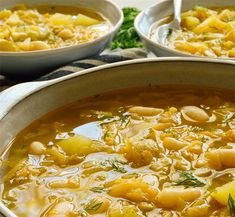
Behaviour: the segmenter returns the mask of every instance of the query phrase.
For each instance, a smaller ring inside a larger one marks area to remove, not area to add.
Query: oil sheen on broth
[[[2,159],[1,177],[1,199],[4,204],[17,215],[21,217],[39,216],[44,217],[98,216],[119,217],[130,217],[183,216],[191,217],[214,216],[230,216],[234,215],[235,184],[235,93],[225,90],[197,88],[186,86],[161,86],[133,89],[128,89],[105,94],[85,99],[74,103],[48,114],[30,125],[13,140],[9,149]]]

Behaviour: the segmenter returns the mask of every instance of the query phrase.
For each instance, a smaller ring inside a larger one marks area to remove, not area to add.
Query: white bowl
[[[46,0],[39,0],[35,1],[29,0],[2,0],[0,4],[0,10],[4,8],[11,8],[16,4],[23,3],[27,5],[43,5],[41,4],[59,5],[80,6],[86,8],[92,9],[100,13],[104,16],[111,22],[113,26],[109,33],[93,41],[78,45],[55,49],[41,51],[23,52],[0,52],[0,74],[18,76],[25,75],[33,77],[43,74],[47,72],[72,61],[84,58],[95,55],[103,51],[109,44],[120,27],[123,21],[123,14],[121,10],[117,5],[112,2],[108,0],[54,0],[50,1]]]
[[[135,28],[138,34],[143,41],[146,45],[149,50],[150,50],[158,56],[172,56],[191,57],[195,57],[208,58],[206,57],[197,56],[171,49],[165,46],[160,43],[154,41],[149,38],[149,34],[153,25],[157,22],[173,14],[173,0],[163,0],[154,5],[149,7],[144,10],[136,17],[135,22]],[[231,6],[235,7],[235,0],[182,0],[182,11],[186,11],[192,9],[197,5],[208,7],[216,6],[221,7]],[[216,59],[228,59],[235,60],[235,58],[213,58]]]
[[[168,58],[146,59],[129,61],[101,66],[81,72],[73,74],[57,79],[49,81],[39,82],[24,83],[8,89],[0,95],[0,157],[7,149],[7,145],[18,133],[35,120],[57,108],[86,97],[109,91],[114,90],[132,87],[139,87],[151,85],[170,84],[184,84],[231,89],[235,90],[235,74],[234,72],[235,62],[231,61],[223,61],[207,60],[196,58],[176,58]],[[14,217],[16,216],[0,202],[0,212],[8,217]]]

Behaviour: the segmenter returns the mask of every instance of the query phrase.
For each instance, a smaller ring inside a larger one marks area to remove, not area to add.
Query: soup
[[[166,45],[170,48],[187,53],[200,56],[215,57],[226,57],[235,58],[235,11],[234,7],[222,8],[211,8],[211,9],[204,7],[197,6],[192,10],[187,11],[181,14],[182,21],[181,22],[181,26],[182,30],[175,30],[169,33],[168,37],[166,41]],[[156,40],[155,31],[154,27],[152,31],[150,37],[154,40]]]
[[[235,212],[235,114],[235,92],[224,90],[184,86],[163,86],[128,89],[99,95],[78,101],[48,114],[30,125],[14,139],[2,156],[1,179],[1,201],[18,216],[64,217],[79,216],[135,217],[178,216],[192,217],[213,216],[232,216]]]
[[[85,43],[96,39],[108,33],[111,28],[111,24],[105,17],[94,11],[77,7],[69,6],[63,6],[41,5],[30,8],[25,5],[17,5],[12,9],[4,9],[0,11],[0,51],[17,52],[22,52],[44,50],[59,48]]]

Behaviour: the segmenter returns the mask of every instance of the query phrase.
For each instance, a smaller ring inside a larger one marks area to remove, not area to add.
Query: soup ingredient
[[[137,165],[142,166],[147,165],[152,161],[154,156],[157,156],[158,150],[158,149],[157,145],[155,141],[151,139],[147,139],[143,141],[141,138],[143,137],[135,136],[137,137],[133,137],[128,141],[124,151],[125,152],[125,156],[129,161],[134,163]]]
[[[90,139],[81,135],[78,135],[67,139],[61,140],[63,141],[58,142],[58,146],[59,146],[67,153],[65,154],[71,155],[76,154],[80,155],[80,156],[89,154],[94,152],[105,151],[109,149],[109,148],[110,147],[105,144],[100,143],[102,142],[97,141],[93,141]]]
[[[230,194],[229,193],[228,205],[230,212],[230,213],[232,217],[235,216],[235,202]]]
[[[235,167],[235,160],[234,162],[235,156],[235,150],[233,149],[216,149],[218,150],[213,150],[209,152],[206,153],[206,157],[207,157],[211,166],[217,169],[220,169],[224,167],[228,168],[229,167]]]
[[[147,184],[142,182],[143,181],[137,180],[119,179],[117,180],[116,180],[112,183],[107,184],[106,187],[110,187],[111,186],[109,193],[111,196],[115,197],[119,197],[127,199],[134,202],[144,202],[142,201],[149,202],[153,202],[156,200],[157,192]]]
[[[181,14],[181,30],[176,30],[172,31],[169,35],[167,39],[166,45],[170,48],[175,49],[179,51],[199,56],[204,56],[218,58],[216,57],[229,58],[235,58],[235,11],[234,7],[212,8],[208,8],[200,6],[196,6],[194,9],[186,11]],[[150,37],[154,40],[156,40],[154,35],[156,27],[154,27],[151,32]]]
[[[54,6],[46,5],[29,8],[25,5],[21,4],[16,6],[12,9],[4,9],[0,11],[0,51],[18,52],[35,51],[66,47],[68,46],[85,43],[89,41],[94,40],[106,34],[110,30],[111,26],[108,20],[107,20],[97,13],[89,10],[66,6]]]
[[[55,205],[49,212],[47,216],[50,217],[62,217],[71,216],[75,213],[73,213],[74,205],[67,201],[63,201],[65,202],[61,202]]]
[[[136,206],[128,204],[125,204],[125,202],[119,201],[115,203],[109,208],[107,216],[110,217],[124,217],[122,216],[129,217],[143,217],[143,216]]]
[[[195,106],[186,106],[181,109],[181,112],[183,116],[187,121],[198,122],[205,122],[209,120],[209,117],[207,113],[202,109]]]
[[[187,144],[174,138],[170,137],[166,137],[163,139],[163,143],[164,147],[170,150],[176,150],[176,151],[181,149],[185,147]]]
[[[139,37],[134,27],[134,21],[136,17],[139,13],[140,12],[138,9],[131,7],[133,8],[124,8],[123,11],[124,17],[124,21],[121,27],[110,46],[112,48],[110,49],[123,48],[121,49],[129,48],[140,47],[144,47],[144,44],[141,42]]]
[[[45,152],[46,148],[41,142],[34,141],[36,142],[32,142],[29,146],[29,153],[32,154],[37,155],[41,155]]]
[[[212,192],[211,196],[214,198],[220,203],[224,205],[228,205],[227,204],[229,197],[229,195],[234,198],[235,198],[235,180],[233,181],[228,183],[222,186],[217,188]]]
[[[92,199],[91,199],[85,207],[85,209],[88,213],[93,214],[102,213],[106,211],[109,207],[110,203],[110,200],[106,198],[102,197],[97,197]]]
[[[184,202],[188,202],[193,201],[201,195],[201,193],[199,189],[193,188],[186,188],[176,187],[174,187],[169,188],[165,188],[158,194],[157,199],[158,201],[163,207],[168,208],[170,209],[174,207],[177,208],[184,206]]]
[[[182,172],[180,175],[182,178],[176,181],[175,185],[177,186],[182,185],[186,187],[201,187],[205,185],[205,183],[201,181],[197,178],[191,174],[187,172]]]
[[[209,88],[198,88],[186,86],[176,86],[168,85],[163,86],[127,89],[80,100],[48,114],[33,123],[14,138],[2,159],[1,172],[2,176],[0,198],[7,207],[19,217],[41,216],[50,217],[78,216],[123,217],[181,216],[183,217],[230,216],[230,211],[234,209],[235,187],[234,142],[235,112],[234,91]]]
[[[159,114],[163,112],[163,110],[162,109],[154,108],[146,107],[138,106],[134,106],[136,107],[131,107],[128,111],[129,113],[133,113],[138,115],[141,116],[154,116]]]

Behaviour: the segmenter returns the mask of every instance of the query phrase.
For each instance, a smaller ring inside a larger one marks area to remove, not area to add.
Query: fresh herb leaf
[[[173,31],[174,30],[170,28],[168,29],[167,38],[168,38],[172,35]]]
[[[128,125],[130,121],[130,115],[122,115],[124,116],[120,117],[121,125],[122,128],[126,128]]]
[[[129,7],[123,9],[124,19],[124,21],[121,27],[110,46],[111,49],[121,48],[123,49],[127,48],[140,47],[144,47],[144,45],[140,40],[140,39],[137,33],[134,28],[134,21],[136,17],[139,13],[140,11],[136,8]]]
[[[90,189],[92,191],[97,193],[101,193],[104,192],[104,187],[101,187],[97,186],[99,187],[94,187]]]
[[[228,207],[230,211],[231,216],[234,217],[235,217],[235,202],[231,195],[232,194],[229,194],[228,201]]]
[[[181,178],[182,179],[180,179],[175,182],[175,186],[179,186],[182,185],[186,187],[201,187],[205,185],[205,183],[199,180],[194,176],[190,173],[186,172],[183,172],[180,174]]]
[[[85,208],[86,211],[95,211],[99,209],[103,203],[104,202],[97,201],[97,199],[92,199],[87,205]]]
[[[112,170],[114,170],[121,173],[125,173],[127,172],[124,168],[124,164],[125,164],[127,163],[114,159],[109,159],[111,160],[106,160],[100,163],[101,165],[105,167],[110,167],[114,169]]]

